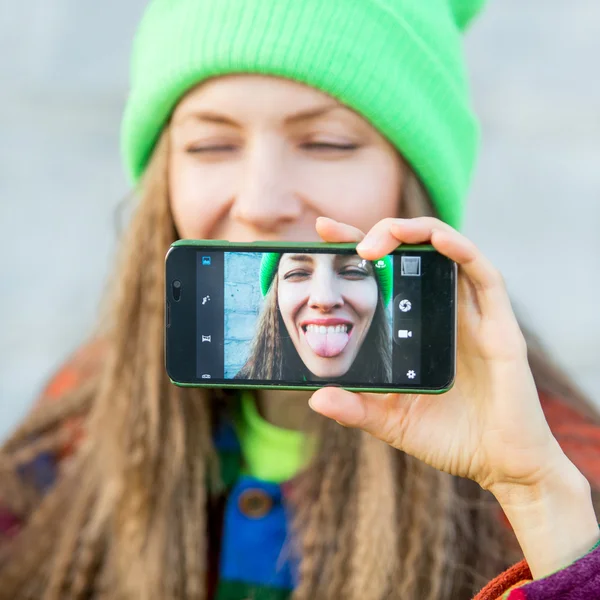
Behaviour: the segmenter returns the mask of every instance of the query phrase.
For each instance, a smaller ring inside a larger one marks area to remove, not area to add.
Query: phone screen
[[[452,381],[454,370],[455,264],[433,250],[403,250],[374,261],[363,260],[353,249],[301,247],[258,250],[252,245],[244,248],[181,246],[173,248],[167,259],[167,304],[169,308],[167,334],[167,368],[174,382],[200,385],[207,384],[306,387],[336,384],[351,388],[376,389],[440,389]]]

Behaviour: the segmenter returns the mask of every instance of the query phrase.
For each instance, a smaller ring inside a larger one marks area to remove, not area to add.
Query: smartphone
[[[243,242],[181,240],[173,244],[166,255],[165,350],[166,371],[174,385],[226,388],[268,388],[313,390],[331,384],[355,391],[441,393],[451,388],[455,379],[456,347],[457,265],[428,245],[402,245],[394,252],[375,261],[361,259],[354,244]]]

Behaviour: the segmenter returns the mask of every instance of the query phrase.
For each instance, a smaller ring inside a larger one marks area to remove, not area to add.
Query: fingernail
[[[308,400],[308,404],[311,410],[318,414],[322,414],[322,406],[319,406],[319,402],[318,397],[316,402],[314,401],[312,397]]]
[[[375,240],[369,237],[365,237],[357,246],[357,250],[362,251],[366,251],[371,250],[375,248],[376,244]]]
[[[316,412],[321,413],[323,408],[323,404],[327,405],[327,401],[323,399],[322,395],[316,392],[308,399],[308,404],[311,409]]]

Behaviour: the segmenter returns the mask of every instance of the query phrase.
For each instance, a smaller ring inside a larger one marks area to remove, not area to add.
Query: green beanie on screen
[[[478,146],[478,125],[471,107],[461,33],[482,6],[485,0],[150,0],[134,42],[131,71],[131,86],[122,124],[122,151],[126,166],[134,183],[143,174],[159,135],[181,97],[200,82],[225,74],[255,73],[292,79],[323,91],[363,116],[401,152],[423,182],[441,218],[455,227],[460,227]]]
[[[393,285],[393,274],[392,261],[388,255],[380,259],[372,262],[374,271],[384,305],[386,307],[391,299]],[[260,265],[259,276],[261,292],[264,297],[267,294],[277,271],[281,254],[274,252],[267,252],[263,254]]]

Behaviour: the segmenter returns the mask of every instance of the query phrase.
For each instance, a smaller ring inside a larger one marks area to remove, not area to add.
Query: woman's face
[[[347,373],[355,359],[369,330],[378,303],[378,288],[371,264],[356,255],[310,254],[282,254],[277,275],[278,306],[288,333],[295,348],[304,364],[316,377],[323,378],[339,377]]]
[[[237,75],[211,79],[187,94],[174,110],[170,130],[169,191],[175,223],[181,238],[210,238],[237,241],[273,240],[316,241],[315,221],[318,216],[327,216],[366,230],[383,218],[397,215],[402,184],[403,164],[395,149],[365,120],[324,93],[292,81],[257,75]]]

